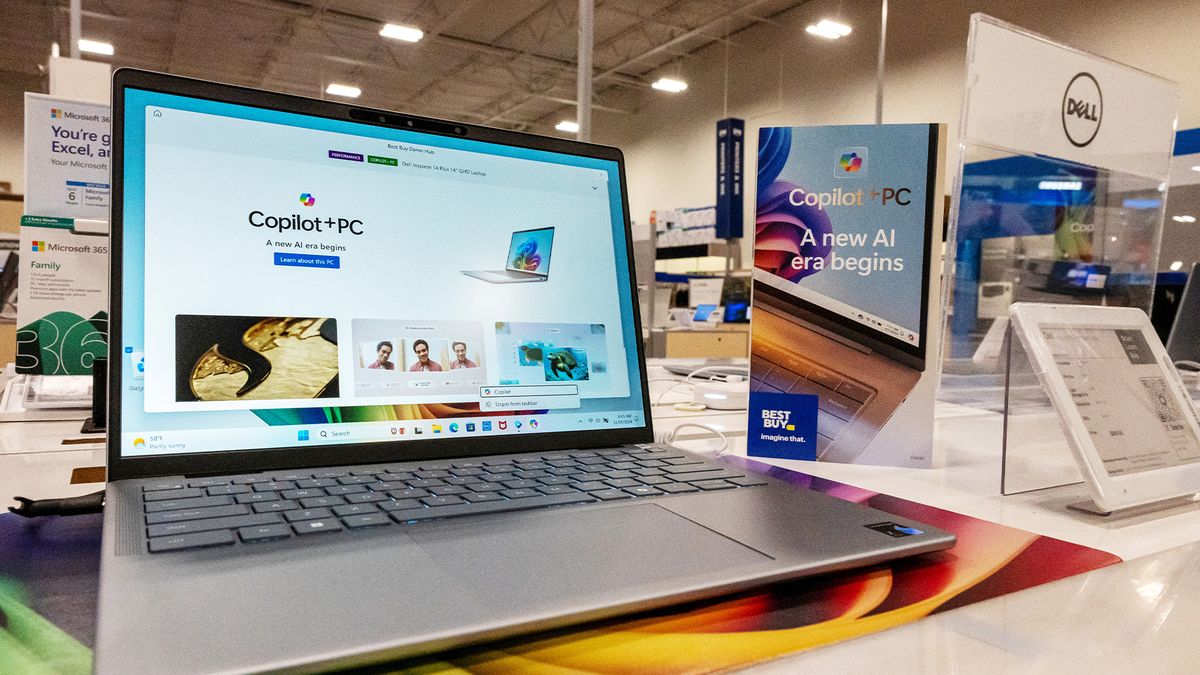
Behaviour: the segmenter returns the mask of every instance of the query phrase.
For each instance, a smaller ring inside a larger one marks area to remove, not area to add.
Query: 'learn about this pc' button
[[[340,269],[340,256],[274,252],[274,265],[281,266],[332,269]]]

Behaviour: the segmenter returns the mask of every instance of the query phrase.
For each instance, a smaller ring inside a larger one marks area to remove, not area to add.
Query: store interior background
[[[350,84],[363,90],[354,103],[553,135],[573,136],[554,129],[561,120],[575,120],[576,0],[463,1],[283,0],[160,1],[82,0],[82,36],[114,44],[114,56],[83,55],[87,59],[336,100],[324,91],[329,82]],[[658,272],[709,273],[749,267],[754,204],[754,150],[759,126],[873,123],[881,4],[878,0],[794,0],[708,1],[612,0],[595,2],[594,99],[591,141],[621,147],[627,159],[628,191],[636,238],[647,238],[651,210],[709,206],[715,202],[715,122],[730,115],[747,121],[745,224],[747,236],[737,246],[713,251],[727,255],[657,260]],[[946,122],[955,139],[962,98],[969,16],[978,11],[1179,83],[1182,91],[1178,129],[1200,128],[1200,75],[1195,55],[1200,3],[1177,0],[1058,2],[1036,3],[1013,0],[889,0],[883,122]],[[67,55],[69,1],[6,1],[0,32],[0,178],[17,196],[23,192],[23,92],[48,92],[47,62],[55,41]],[[1158,269],[1188,268],[1200,258],[1200,222],[1177,222],[1172,216],[1200,216],[1200,156],[1175,157]],[[852,34],[831,42],[806,33],[805,27],[825,17],[851,25]],[[384,39],[377,32],[386,21],[424,29],[425,38],[414,44]],[[688,82],[687,91],[669,94],[649,87],[662,75]],[[957,169],[956,148],[950,143],[947,169],[951,177]]]

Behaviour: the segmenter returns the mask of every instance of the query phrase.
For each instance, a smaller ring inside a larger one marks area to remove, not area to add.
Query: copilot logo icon
[[[1076,147],[1085,147],[1091,143],[1097,135],[1103,115],[1103,105],[1101,89],[1096,79],[1088,72],[1081,72],[1072,78],[1064,93],[1061,112],[1063,128],[1068,140]]]

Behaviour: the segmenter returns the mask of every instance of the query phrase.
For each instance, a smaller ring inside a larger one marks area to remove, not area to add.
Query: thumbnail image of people
[[[450,364],[450,370],[461,369],[477,368],[478,366],[476,362],[468,358],[468,347],[466,343],[462,341],[454,341],[451,345],[454,357]]]
[[[272,400],[335,397],[339,396],[337,330],[335,320],[330,318],[251,317],[198,315],[176,315],[176,401],[196,401]]]
[[[374,362],[370,363],[366,368],[370,369],[395,370],[395,364],[390,360],[394,349],[391,341],[384,340],[379,342],[376,347],[376,358]]]
[[[431,356],[430,346],[427,340],[423,339],[418,339],[412,342],[412,350],[416,358],[409,368],[409,372],[438,372],[443,371],[443,367],[435,360]]]

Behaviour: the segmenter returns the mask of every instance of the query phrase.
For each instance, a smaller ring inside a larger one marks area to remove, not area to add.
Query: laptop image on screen
[[[1174,362],[1189,361],[1193,363],[1200,362],[1200,263],[1193,263],[1165,346],[1169,355]]]
[[[462,274],[493,283],[512,283],[548,280],[550,259],[554,233],[554,227],[517,231],[512,234],[505,270],[463,271]]]
[[[953,534],[653,442],[621,153],[616,149],[129,70],[114,73],[109,434],[95,664],[97,673],[327,670],[401,658],[738,591],[777,580],[848,569],[951,547]],[[444,263],[476,240],[505,236],[514,220],[557,223],[560,253],[579,246],[578,268],[561,266],[537,300],[484,288]]]

